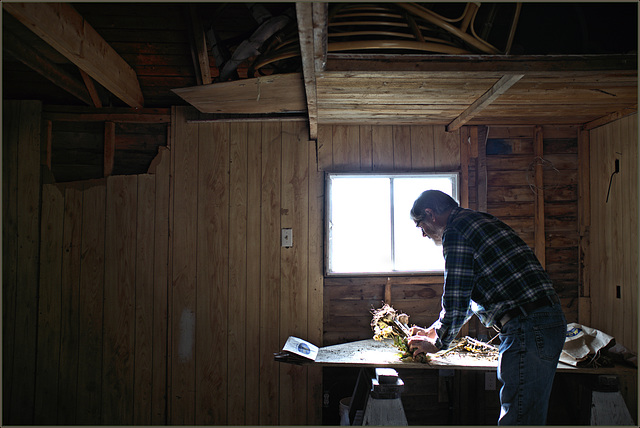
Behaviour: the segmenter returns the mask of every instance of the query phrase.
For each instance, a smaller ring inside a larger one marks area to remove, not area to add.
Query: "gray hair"
[[[435,214],[441,214],[450,209],[458,206],[458,204],[452,197],[441,191],[437,190],[427,190],[422,193],[415,201],[410,213],[412,220],[417,222],[423,219],[425,215],[425,209],[429,208],[433,210]]]

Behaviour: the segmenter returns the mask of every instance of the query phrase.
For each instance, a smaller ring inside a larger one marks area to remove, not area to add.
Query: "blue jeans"
[[[542,425],[546,424],[549,399],[560,354],[564,345],[566,334],[566,320],[559,304],[540,308],[526,315],[523,314],[510,320],[502,329],[500,334],[499,359],[497,375],[503,385],[500,391],[501,410],[498,425]]]

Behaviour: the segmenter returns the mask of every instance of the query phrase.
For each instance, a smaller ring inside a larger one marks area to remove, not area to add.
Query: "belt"
[[[559,303],[559,299],[557,295],[553,294],[554,295],[548,295],[535,301],[526,303],[521,305],[506,312],[498,318],[500,328],[504,327],[510,320],[522,314],[526,315],[529,313],[541,308]]]

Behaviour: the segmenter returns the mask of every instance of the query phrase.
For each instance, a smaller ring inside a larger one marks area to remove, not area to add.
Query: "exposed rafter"
[[[134,108],[141,108],[144,102],[142,92],[135,72],[125,61],[83,18],[69,3],[59,3],[3,2],[3,8],[82,70],[128,105]]]
[[[28,45],[24,43],[16,36],[9,31],[3,32],[3,48],[21,62],[62,89],[88,105],[92,106],[93,102],[83,83],[56,64],[52,62]]]
[[[447,131],[454,131],[458,129],[491,104],[495,100],[504,93],[516,83],[525,75],[521,74],[507,74],[494,84],[490,89],[474,102],[447,126]]]
[[[310,139],[317,140],[318,114],[316,80],[317,76],[323,71],[326,63],[327,49],[327,29],[328,7],[327,3],[319,3],[297,2],[296,7],[300,47],[309,122]]]

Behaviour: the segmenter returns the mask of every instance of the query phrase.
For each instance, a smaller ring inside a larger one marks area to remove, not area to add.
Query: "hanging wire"
[[[529,165],[527,177],[527,183],[532,191],[536,196],[539,189],[544,191],[549,189],[556,190],[559,186],[559,179],[560,171],[554,166],[552,162],[539,156],[536,156],[533,162]],[[542,165],[543,168],[548,168],[555,172],[558,179],[554,180],[556,185],[544,186],[540,187],[531,182],[531,177],[535,177],[535,169],[537,165]]]

